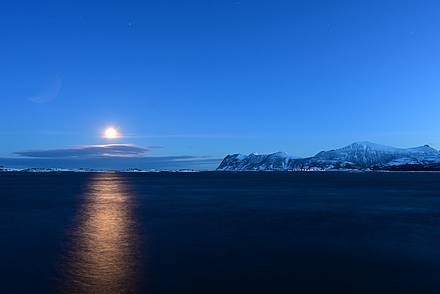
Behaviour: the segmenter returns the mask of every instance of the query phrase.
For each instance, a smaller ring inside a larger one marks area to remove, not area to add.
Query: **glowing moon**
[[[118,130],[113,127],[108,127],[104,132],[103,137],[107,139],[116,139],[120,137],[120,134]]]

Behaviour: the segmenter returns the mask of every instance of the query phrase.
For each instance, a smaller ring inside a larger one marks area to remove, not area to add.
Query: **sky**
[[[284,151],[296,156],[311,156],[320,151],[341,147],[356,141],[369,141],[400,147],[409,147],[428,144],[440,149],[439,129],[440,88],[440,1],[373,0],[345,1],[310,0],[296,1],[221,0],[177,1],[0,1],[0,165],[31,165],[35,163],[69,165],[76,160],[85,165],[102,165],[95,162],[112,162],[111,166],[130,166],[136,162],[143,167],[194,167],[213,168],[225,154]],[[117,140],[102,139],[101,134],[107,126],[115,126],[123,135]]]

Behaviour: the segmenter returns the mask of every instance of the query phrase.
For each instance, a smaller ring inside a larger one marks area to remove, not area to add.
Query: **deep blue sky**
[[[2,1],[0,5],[0,117],[0,157],[20,156],[13,152],[70,148],[77,146],[109,143],[99,138],[102,129],[111,124],[120,128],[126,138],[111,143],[134,144],[141,147],[160,146],[145,153],[150,156],[207,156],[219,158],[228,153],[273,152],[281,150],[298,156],[309,156],[321,150],[339,147],[355,141],[366,140],[402,147],[421,145],[427,143],[440,148],[440,117],[440,3],[436,1],[312,1],[257,1],[253,0],[189,1]]]

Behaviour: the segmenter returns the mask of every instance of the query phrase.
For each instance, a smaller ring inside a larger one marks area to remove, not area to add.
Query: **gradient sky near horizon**
[[[220,158],[229,153],[271,152],[284,151],[299,156],[310,156],[322,150],[340,147],[355,141],[370,141],[400,147],[408,147],[426,144],[439,148],[440,68],[440,3],[436,1],[365,1],[261,1],[253,0],[189,1],[4,1],[0,3],[0,81],[0,157],[24,157],[29,150],[52,151],[114,143],[143,148],[142,155],[169,158]],[[110,125],[119,127],[124,137],[110,142],[100,137],[103,130]]]

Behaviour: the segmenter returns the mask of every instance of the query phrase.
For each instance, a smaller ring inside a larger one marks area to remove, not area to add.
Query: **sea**
[[[151,173],[34,173],[0,172],[0,293],[287,293],[440,293],[440,172],[371,172],[359,173],[337,172],[245,172]]]

